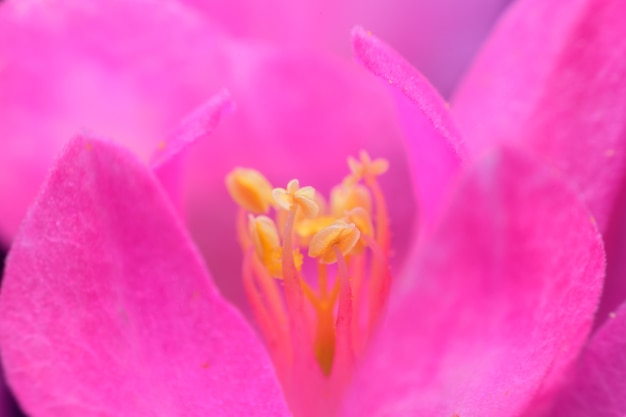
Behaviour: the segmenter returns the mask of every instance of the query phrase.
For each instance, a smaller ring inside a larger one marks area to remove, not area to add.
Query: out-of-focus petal
[[[79,0],[8,0],[0,8],[0,137],[0,165],[5,173],[0,180],[0,233],[5,240],[13,237],[29,203],[33,200],[62,144],[79,131],[89,130],[123,143],[144,157],[148,157],[182,117],[224,86],[212,84],[211,73],[219,67],[219,60],[212,55],[214,45],[217,41],[206,20],[175,2],[154,0],[91,2]]]
[[[498,141],[521,142],[563,172],[563,176],[577,188],[597,219],[601,232],[605,229],[626,169],[626,66],[623,61],[626,54],[626,3],[622,0],[520,0],[500,23],[475,63],[454,100],[453,110],[470,148],[475,152]]]
[[[271,364],[259,341],[241,317],[221,299],[165,194],[147,168],[121,148],[95,140],[79,138],[72,141],[61,156],[44,189],[22,225],[9,254],[0,301],[0,345],[8,379],[20,402],[31,417],[64,416],[153,416],[159,414],[193,416],[281,416],[287,414]]]
[[[549,415],[555,417],[621,417],[626,415],[626,304],[624,304],[617,313],[610,318],[594,335],[583,352],[570,385],[563,391],[554,411]]]
[[[364,29],[357,27],[353,33],[353,45],[357,59],[369,70],[390,86],[390,90],[395,97],[401,120],[406,133],[406,141],[410,159],[414,191],[419,206],[420,227],[427,228],[431,225],[440,208],[447,185],[459,169],[464,151],[457,129],[452,121],[446,104],[436,91],[425,78],[393,50]]]
[[[425,1],[387,0],[213,0],[185,0],[222,25],[225,30],[237,36],[267,39],[282,44],[313,45],[337,52],[347,57],[351,52],[347,37],[355,23],[369,28],[392,45],[427,77],[445,96],[449,95],[497,17],[510,0],[447,0]]]
[[[223,115],[233,110],[234,105],[227,90],[222,90],[204,103],[181,121],[174,131],[170,133],[168,138],[159,144],[158,148],[152,158],[151,165],[160,182],[182,214],[184,210],[182,206],[183,197],[181,187],[182,189],[183,174],[187,149],[194,143],[210,134],[217,126]]]
[[[389,315],[361,369],[343,416],[469,416],[496,417],[517,415],[538,392],[552,388],[576,356],[590,329],[601,286],[604,267],[604,255],[600,236],[587,211],[575,196],[534,162],[513,149],[504,149],[489,154],[463,176],[440,225],[418,253],[413,270],[398,283],[392,296]]]
[[[350,0],[349,9],[344,12],[344,21],[339,33],[347,33],[354,24],[358,23],[369,29],[400,53],[432,83],[444,97],[450,97],[455,86],[488,34],[491,27],[510,0],[446,0],[428,1]]]
[[[367,150],[372,157],[384,157],[390,161],[390,170],[379,178],[386,197],[398,196],[398,203],[389,206],[395,253],[394,263],[401,264],[413,235],[411,226],[415,212],[403,140],[392,101],[387,92],[375,79],[358,65],[304,50],[283,50],[258,43],[234,41],[223,48],[231,57],[229,64],[232,70],[224,82],[237,106],[233,115],[223,119],[209,141],[201,141],[189,156],[188,201],[188,218],[191,232],[205,255],[214,277],[230,281],[222,287],[227,298],[244,302],[240,276],[241,252],[236,238],[235,223],[237,208],[228,195],[224,181],[226,174],[237,166],[259,169],[275,187],[285,187],[290,179],[297,178],[302,186],[313,186],[326,195],[350,172],[346,160],[349,155],[356,156],[361,149]]]

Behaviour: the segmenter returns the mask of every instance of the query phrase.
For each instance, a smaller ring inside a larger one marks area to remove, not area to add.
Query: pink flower
[[[307,45],[333,51],[346,56],[352,55],[346,37],[356,22],[367,27],[392,44],[430,80],[445,96],[449,95],[495,20],[511,0],[464,0],[412,1],[366,0],[267,0],[262,2],[253,0],[232,0],[228,2],[217,0],[185,0],[185,3],[195,7],[214,20],[229,33],[240,37],[257,38],[288,46]]]
[[[605,227],[601,213],[615,201],[616,184],[609,181],[603,193],[584,193],[591,174],[622,170],[621,153],[616,166],[598,163],[598,144],[615,143],[616,137],[580,135],[590,141],[591,170],[573,170],[578,155],[549,134],[556,124],[559,132],[575,124],[574,134],[585,131],[587,119],[577,117],[578,102],[570,100],[548,108],[532,94],[524,100],[524,116],[540,110],[550,124],[529,125],[541,146],[533,146],[519,127],[502,135],[474,133],[472,113],[464,113],[462,92],[454,110],[461,121],[461,134],[435,91],[396,54],[367,33],[355,31],[355,51],[364,64],[396,89],[400,114],[406,122],[411,179],[388,191],[391,210],[418,201],[420,234],[406,231],[400,247],[410,254],[396,268],[396,280],[385,322],[339,394],[311,391],[311,379],[299,378],[284,395],[296,415],[321,415],[326,406],[338,415],[467,415],[498,416],[537,415],[556,401],[558,411],[569,415],[573,395],[591,409],[612,393],[585,386],[587,380],[620,384],[619,372],[609,372],[622,347],[623,313],[598,332],[579,361],[578,377],[566,379],[590,329],[604,270],[603,248],[596,226]],[[60,415],[287,415],[286,403],[265,349],[242,318],[221,299],[166,194],[152,171],[121,147],[81,135],[72,141],[61,155],[13,244],[0,301],[0,344],[10,383],[22,404],[33,417]],[[327,163],[328,151],[285,139],[280,144],[306,156],[305,164],[272,151],[264,163],[302,170],[313,179],[321,168],[329,176],[337,174],[336,165]],[[616,0],[596,9],[587,1],[591,16],[605,23],[599,31],[582,30],[570,14],[555,33],[579,34],[593,52],[604,34],[622,30],[615,18],[623,6]],[[189,139],[189,122],[164,145],[165,157],[154,161],[161,180],[169,180],[170,159]],[[218,174],[240,150],[218,142],[212,168]],[[528,1],[499,28],[502,34],[524,22],[524,5],[538,11],[537,2]],[[202,129],[213,127],[214,111],[224,107],[211,100],[199,114]],[[539,81],[520,76],[529,89],[552,92],[541,71],[530,71]],[[563,179],[534,159],[537,155],[566,171],[575,191],[563,186]],[[613,61],[580,53],[582,63],[612,66]],[[489,142],[485,156],[474,156],[478,136]],[[488,106],[490,97],[481,90],[474,95],[477,104]],[[299,377],[316,375],[306,362],[294,375]],[[595,84],[582,86],[580,94],[606,86],[601,78]],[[568,55],[560,49],[547,55],[558,64]],[[599,219],[594,221],[575,193],[579,192]],[[565,72],[570,76],[587,67],[578,61]],[[329,139],[326,149],[352,148]],[[607,100],[620,95],[620,89],[605,89]],[[608,412],[624,412],[619,398]],[[554,154],[539,151],[561,146]],[[501,145],[505,138],[519,143]],[[533,156],[516,148],[523,145]]]
[[[147,168],[121,148],[100,141],[78,138],[63,153],[16,239],[9,256],[0,306],[0,343],[9,381],[27,412],[32,416],[147,415],[164,412],[179,415],[287,415],[286,406],[266,352],[244,320],[221,299],[167,197]],[[365,412],[439,414],[515,415],[526,408],[541,388],[548,390],[572,360],[586,336],[600,288],[603,268],[603,249],[595,228],[579,201],[528,158],[509,148],[492,153],[463,175],[438,226],[422,243],[398,281],[384,329],[375,340],[344,400],[316,391],[309,397],[312,379],[299,379],[287,398],[296,415],[324,415],[314,410],[344,406],[339,415],[361,415]],[[314,376],[314,370],[306,369],[295,374]]]

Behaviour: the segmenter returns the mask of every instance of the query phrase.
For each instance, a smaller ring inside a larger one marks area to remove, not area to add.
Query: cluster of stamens
[[[226,185],[232,197],[240,207],[237,225],[238,238],[244,254],[243,276],[246,292],[280,377],[285,382],[299,355],[311,355],[325,376],[348,371],[366,344],[385,306],[391,279],[388,266],[390,239],[386,204],[376,178],[388,169],[387,161],[381,159],[371,160],[368,153],[361,151],[359,159],[348,158],[350,174],[331,191],[329,204],[312,186],[301,187],[298,180],[292,179],[285,188],[273,188],[263,175],[252,169],[236,168],[226,177]]]

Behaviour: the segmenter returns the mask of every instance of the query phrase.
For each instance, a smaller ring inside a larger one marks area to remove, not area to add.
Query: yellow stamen
[[[249,215],[249,230],[252,242],[253,242],[257,256],[266,267],[271,276],[278,278],[282,278],[282,248],[278,232],[276,225],[272,219],[263,215],[256,217]],[[302,263],[302,256],[297,249],[294,254],[294,258],[296,269],[300,270]]]
[[[311,218],[315,217],[319,212],[319,206],[315,200],[315,192],[314,188],[309,186],[301,188],[299,186],[299,182],[297,179],[293,179],[287,184],[287,189],[279,188],[274,188],[272,191],[272,195],[276,204],[285,210],[289,211],[293,207],[298,206],[305,216]]]
[[[345,213],[346,221],[354,224],[360,232],[360,238],[352,251],[353,254],[361,254],[365,249],[367,245],[366,241],[364,239],[365,236],[373,236],[374,232],[374,228],[369,214],[363,207],[357,207]]]
[[[312,219],[308,219],[296,220],[295,230],[299,238],[299,244],[302,246],[308,246],[312,237],[317,233],[324,228],[329,226],[335,221],[335,217],[329,216],[322,216]]]
[[[372,201],[370,193],[367,188],[360,184],[353,184],[346,182],[335,187],[331,191],[330,201],[332,214],[336,216],[343,216],[346,211],[349,211],[357,207],[361,207],[371,214],[372,206]]]
[[[238,167],[226,176],[226,186],[231,196],[235,202],[248,211],[257,214],[267,213],[272,201],[272,187],[268,180],[260,173],[253,169],[242,168]]]
[[[354,223],[347,223],[345,220],[341,219],[318,232],[312,239],[309,246],[309,256],[318,258],[321,263],[331,264],[337,262],[336,252],[334,249],[335,245],[344,256],[350,253],[360,238],[360,234],[359,230]]]
[[[366,151],[361,151],[359,154],[359,160],[352,157],[348,157],[348,164],[352,174],[347,178],[348,182],[352,182],[355,183],[363,179],[368,185],[374,178],[383,174],[388,170],[389,166],[387,160],[381,158],[381,159],[372,160]]]
[[[348,158],[350,174],[331,191],[330,205],[326,203],[322,195],[309,186],[301,188],[298,180],[291,180],[285,188],[271,189],[270,183],[257,171],[239,167],[227,176],[226,183],[231,196],[241,207],[237,222],[237,235],[244,253],[244,286],[282,382],[288,386],[300,380],[296,369],[310,369],[303,362],[316,361],[323,375],[334,381],[347,380],[358,356],[363,352],[375,326],[383,314],[391,282],[388,265],[390,238],[386,204],[376,177],[388,170],[388,163],[381,159],[372,160],[366,152],[361,152],[358,159]],[[316,268],[305,268],[301,250],[315,259]],[[304,276],[312,273],[317,275],[317,281]]]

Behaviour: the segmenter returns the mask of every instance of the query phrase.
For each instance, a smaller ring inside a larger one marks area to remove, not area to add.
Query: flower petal
[[[476,152],[498,141],[521,142],[562,171],[565,178],[577,188],[597,219],[600,230],[604,231],[626,169],[626,66],[624,62],[626,54],[626,3],[622,0],[522,0],[515,4],[493,33],[456,96],[453,107],[454,113],[472,151]]]
[[[182,206],[183,197],[181,189],[183,180],[182,174],[186,151],[192,144],[212,133],[224,114],[234,110],[234,105],[227,90],[222,90],[204,103],[192,113],[185,118],[169,136],[166,140],[160,143],[158,148],[152,158],[151,164],[152,168],[159,179],[163,188],[167,191],[175,205],[177,205],[181,214],[184,210]]]
[[[582,356],[577,365],[576,373],[567,389],[563,390],[555,409],[550,415],[556,417],[585,417],[589,416],[600,417],[626,416],[626,350],[626,304],[624,304],[618,313],[612,315],[608,322],[595,334],[583,352]]]
[[[390,86],[390,90],[396,99],[396,103],[406,132],[406,144],[411,164],[414,192],[417,197],[421,228],[429,228],[439,209],[447,185],[459,168],[464,151],[456,128],[451,119],[445,103],[428,81],[393,50],[364,29],[358,27],[353,30],[353,45],[356,57],[364,66]]]
[[[440,225],[416,255],[415,264],[403,281],[398,281],[391,298],[389,316],[364,363],[347,404],[345,416],[448,416],[452,415],[489,417],[517,415],[538,391],[550,389],[576,356],[589,331],[600,291],[604,267],[604,256],[600,236],[583,205],[558,182],[531,160],[517,151],[505,148],[489,154],[463,176]]]
[[[167,198],[148,169],[121,148],[92,139],[78,138],[71,142],[58,161],[42,193],[24,222],[9,254],[0,301],[0,344],[9,382],[26,412],[33,417],[60,416],[151,416],[159,414],[194,416],[228,416],[239,415],[270,416],[287,414],[271,364],[259,341],[239,315],[220,298]]]
[[[346,35],[356,22],[360,22],[391,44],[427,76],[430,80],[444,95],[448,96],[496,18],[510,0],[448,0],[426,1],[386,0],[263,0],[185,0],[185,3],[193,5],[218,22],[234,35],[243,37],[268,39],[275,43],[295,45],[315,45],[349,56],[350,50]]]
[[[93,3],[80,0],[11,0],[2,2],[0,9],[0,111],[2,118],[0,125],[0,165],[7,174],[0,179],[0,200],[7,203],[0,204],[0,234],[7,239],[11,239],[64,142],[80,131],[87,129],[125,144],[146,159],[181,118],[222,86],[209,82],[212,71],[220,65],[213,53],[217,40],[207,22],[174,1],[163,2],[148,0],[129,1],[117,0]]]

